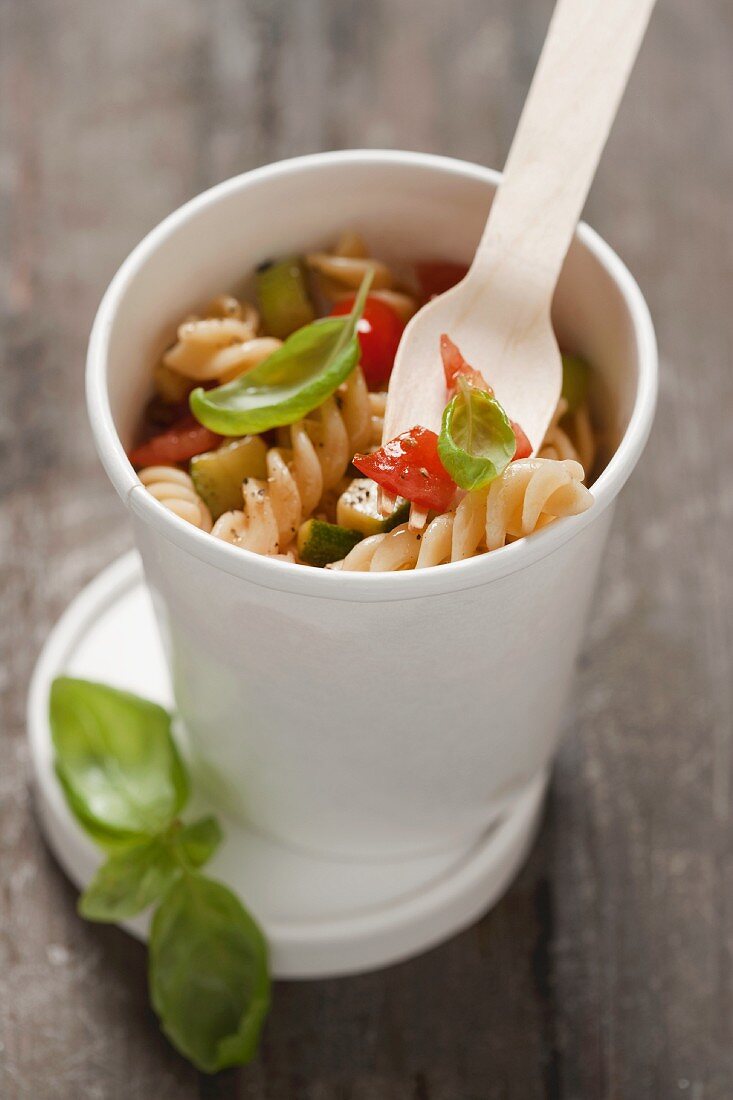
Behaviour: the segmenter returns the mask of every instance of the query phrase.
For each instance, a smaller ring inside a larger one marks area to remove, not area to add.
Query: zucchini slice
[[[257,270],[256,277],[257,293],[264,330],[270,335],[282,339],[315,319],[315,311],[308,292],[303,264],[299,257],[290,257],[283,260],[263,265]]]
[[[267,476],[266,460],[267,446],[260,436],[246,436],[226,444],[215,450],[206,452],[192,458],[190,464],[190,475],[197,493],[208,507],[214,520],[225,512],[242,507],[242,481],[248,477],[265,480]]]
[[[583,404],[587,397],[590,375],[589,366],[577,356],[562,353],[562,390],[561,395],[567,402],[567,412],[572,413]]]
[[[315,519],[310,519],[301,525],[298,534],[297,546],[300,559],[310,565],[322,567],[333,562],[340,561],[364,537],[361,532],[347,529],[339,525]]]
[[[398,503],[393,514],[385,519],[378,510],[377,503],[378,487],[374,481],[368,478],[355,478],[340,496],[337,503],[337,521],[339,525],[360,532],[365,536],[386,532],[407,520],[409,512],[409,502],[403,501]]]

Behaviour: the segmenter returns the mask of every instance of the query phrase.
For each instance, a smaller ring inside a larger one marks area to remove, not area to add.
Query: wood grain
[[[550,14],[550,0],[226,0],[154,0],[122,6],[101,0],[0,0],[0,533],[3,645],[0,782],[0,1095],[6,1100],[187,1100],[194,1097],[251,1100],[729,1100],[733,1093],[731,770],[733,627],[732,351],[733,131],[730,125],[733,10],[728,0],[660,2],[588,204],[588,217],[629,262],[647,295],[659,330],[663,365],[660,411],[647,455],[620,505],[542,836],[524,872],[501,904],[472,930],[408,964],[356,979],[279,986],[260,1061],[245,1071],[200,1078],[161,1038],[146,1003],[143,950],[118,931],[87,926],[74,915],[75,896],[40,841],[27,791],[24,700],[30,670],[44,636],[67,602],[100,568],[130,544],[126,520],[94,457],[81,396],[85,339],[99,296],[126,251],[164,214],[207,184],[271,159],[329,147],[386,145],[439,151],[498,165],[505,156]]]

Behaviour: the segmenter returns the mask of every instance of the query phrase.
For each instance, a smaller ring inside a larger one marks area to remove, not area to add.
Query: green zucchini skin
[[[361,532],[352,530],[317,519],[310,519],[301,525],[298,535],[298,554],[301,560],[309,565],[321,567],[343,559],[364,536]]]
[[[264,330],[270,335],[284,340],[298,329],[312,322],[316,315],[308,290],[304,267],[300,257],[294,256],[261,267],[256,274],[256,290]]]
[[[337,505],[337,521],[340,526],[359,531],[365,536],[387,532],[407,520],[409,515],[409,503],[405,501],[399,502],[393,514],[385,519],[380,513],[377,506],[378,487],[370,478],[355,478],[339,498]]]
[[[246,436],[224,445],[215,450],[206,452],[191,459],[189,471],[197,493],[208,507],[214,520],[225,512],[242,508],[242,482],[247,477],[265,479],[267,475],[266,459],[267,447],[265,441],[256,436]]]

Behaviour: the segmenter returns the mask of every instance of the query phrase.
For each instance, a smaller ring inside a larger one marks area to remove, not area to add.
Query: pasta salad
[[[360,235],[346,232],[331,251],[288,257],[263,265],[255,272],[253,302],[222,294],[178,326],[176,339],[153,369],[154,395],[146,407],[138,443],[128,455],[147,491],[179,518],[244,550],[300,564],[345,571],[392,571],[436,566],[490,552],[562,518],[578,514],[593,504],[587,481],[595,459],[595,438],[588,407],[589,369],[577,356],[563,354],[563,393],[544,441],[536,457],[520,425],[509,419],[483,375],[466,361],[448,333],[442,336],[440,350],[446,378],[446,406],[439,435],[419,425],[390,441],[381,440],[387,385],[404,326],[420,305],[461,280],[467,268],[441,260],[394,268],[371,256]]]

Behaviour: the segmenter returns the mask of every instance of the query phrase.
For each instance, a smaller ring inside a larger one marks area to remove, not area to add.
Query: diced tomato
[[[426,301],[433,297],[443,293],[458,283],[464,278],[468,271],[467,265],[448,261],[426,261],[415,264],[415,270],[423,297]]]
[[[222,437],[200,424],[189,414],[179,420],[168,430],[151,438],[131,451],[128,457],[133,466],[138,468],[152,465],[176,463],[182,462],[217,446]]]
[[[433,431],[417,426],[393,439],[371,454],[356,454],[353,460],[354,465],[366,476],[370,478],[394,497],[400,496],[428,511],[432,510],[443,512],[449,508],[455,494],[456,486],[440,461],[437,448],[438,436]]]
[[[462,376],[472,385],[493,395],[493,391],[483,377],[481,373],[469,365],[456,345],[446,334],[442,334],[440,340],[440,346],[446,382],[451,397],[455,394],[457,387],[457,376]]]
[[[532,446],[530,441],[519,424],[511,419],[510,423],[516,439],[516,449],[512,461],[532,456]]]
[[[378,298],[367,296],[362,316],[356,328],[361,349],[361,366],[370,389],[380,389],[389,379],[401,337],[404,330],[404,324],[393,309]],[[337,303],[331,311],[331,316],[339,316],[349,314],[353,307],[355,297],[350,297]]]
[[[441,338],[441,352],[448,391],[451,397],[455,394],[457,387],[456,379],[460,376],[464,377],[472,385],[488,393],[493,396],[494,391],[485,380],[480,372],[468,364],[457,346],[447,335],[443,334]],[[532,456],[532,446],[528,438],[519,424],[510,419],[510,423],[516,439],[516,449],[512,461]]]

